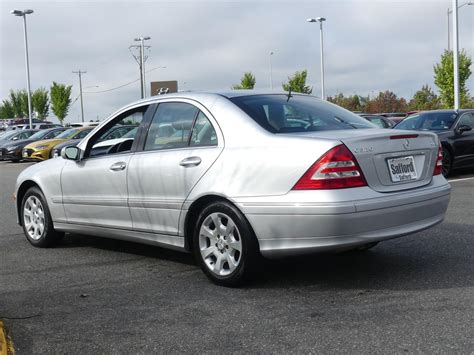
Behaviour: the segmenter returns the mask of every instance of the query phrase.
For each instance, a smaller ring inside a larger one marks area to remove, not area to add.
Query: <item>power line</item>
[[[98,91],[88,92],[83,92],[85,93],[92,94],[99,93],[103,93],[108,92],[119,89],[132,84],[136,82],[141,80],[141,78],[139,78],[134,80],[118,86],[110,89]],[[157,69],[166,68],[162,66],[159,67],[156,67],[146,71],[148,73],[153,71]]]

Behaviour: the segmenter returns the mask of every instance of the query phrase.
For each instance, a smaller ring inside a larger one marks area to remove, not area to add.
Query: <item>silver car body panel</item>
[[[396,237],[422,230],[442,221],[449,201],[450,186],[441,175],[432,177],[437,155],[437,137],[432,133],[376,129],[339,130],[299,134],[274,134],[267,132],[227,98],[218,94],[196,93],[179,93],[150,98],[130,105],[116,112],[103,122],[78,144],[83,153],[90,138],[116,116],[135,107],[163,102],[185,102],[193,104],[206,114],[216,130],[219,145],[212,147],[198,147],[153,151],[142,151],[89,158],[77,162],[63,159],[52,159],[25,169],[17,179],[16,194],[24,181],[31,181],[39,185],[46,197],[57,230],[137,241],[184,250],[185,246],[184,236],[186,216],[193,203],[203,197],[211,195],[227,199],[239,208],[252,226],[258,239],[262,254],[268,257],[277,257],[352,246]],[[341,143],[345,144],[353,153],[361,167],[369,186],[348,189],[293,191],[292,187],[315,161],[326,152]],[[416,167],[420,174],[416,181],[390,183],[387,169],[387,159],[408,154],[414,156]],[[180,165],[183,160],[196,157],[202,161],[200,165],[184,167]],[[418,134],[417,138],[390,139],[390,136],[411,134]],[[124,169],[120,171],[109,170],[117,163],[124,163]],[[232,95],[245,95],[245,92],[233,92]]]

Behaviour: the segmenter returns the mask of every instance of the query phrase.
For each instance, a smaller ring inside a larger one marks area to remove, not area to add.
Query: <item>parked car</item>
[[[94,127],[99,125],[99,122],[95,122],[93,121],[87,122],[88,121],[84,122],[78,122],[68,123],[67,126],[72,128],[87,127]]]
[[[19,162],[22,158],[22,151],[25,146],[31,143],[41,140],[54,138],[62,132],[67,129],[63,127],[58,128],[54,128],[43,130],[38,131],[26,139],[14,141],[4,145],[0,150],[0,160],[9,160],[13,162]]]
[[[133,130],[136,135],[137,126],[133,125],[120,125],[113,127],[107,132],[103,136],[94,147],[102,142],[106,143],[102,146],[110,146],[116,143],[115,140],[119,139],[126,136],[129,132]],[[76,146],[82,139],[74,139],[58,144],[52,149],[50,154],[52,158],[59,157],[62,149],[67,146]],[[108,141],[109,142],[114,142],[109,145]]]
[[[377,126],[377,127],[382,128],[391,128],[397,124],[393,121],[385,117],[377,115],[372,114],[360,113],[359,115]]]
[[[34,161],[41,161],[49,159],[51,156],[51,151],[53,147],[60,143],[73,139],[81,139],[85,137],[91,130],[92,132],[93,127],[87,127],[83,128],[71,128],[64,131],[54,138],[50,139],[42,140],[31,143],[25,146],[22,151],[22,156],[23,160]]]
[[[443,175],[447,176],[454,170],[462,168],[474,167],[474,110],[434,110],[421,112],[410,116],[394,127],[397,129],[406,130],[431,131],[437,134],[442,144],[442,163]]]
[[[58,242],[65,231],[131,240],[193,253],[205,274],[214,282],[223,285],[240,285],[253,272],[256,260],[262,255],[271,258],[353,248],[369,248],[381,241],[406,235],[434,226],[443,220],[449,202],[450,186],[441,174],[441,162],[438,137],[433,133],[378,129],[364,119],[340,107],[307,95],[292,93],[264,93],[236,90],[231,92],[211,93],[184,92],[149,98],[124,107],[107,119],[75,147],[67,147],[60,152],[63,159],[53,159],[27,168],[18,176],[15,193],[18,220],[30,244],[44,248]],[[136,137],[117,143],[104,153],[94,154],[94,144],[113,126],[131,118],[140,123]]]
[[[16,130],[12,131],[9,131],[0,136],[0,149],[5,145],[6,145],[12,142],[18,142],[28,138],[35,133],[39,131],[37,130]]]

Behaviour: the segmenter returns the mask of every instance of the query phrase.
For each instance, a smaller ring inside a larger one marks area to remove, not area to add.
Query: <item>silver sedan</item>
[[[159,96],[137,102],[120,109],[97,127],[75,147],[62,148],[61,157],[28,167],[18,178],[15,191],[18,220],[29,242],[38,247],[46,247],[58,242],[64,231],[136,241],[194,253],[198,263],[211,280],[222,285],[239,285],[251,276],[260,257],[274,258],[331,250],[367,249],[382,241],[416,232],[434,226],[443,220],[449,201],[450,187],[441,173],[441,153],[437,136],[431,133],[379,129],[366,120],[339,107],[311,96],[288,93],[261,93],[250,91],[234,91],[227,93],[182,93]],[[138,127],[133,135],[115,141],[104,150],[93,147],[107,129],[124,124]]]

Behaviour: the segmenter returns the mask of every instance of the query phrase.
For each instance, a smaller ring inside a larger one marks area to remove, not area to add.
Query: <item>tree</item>
[[[327,97],[327,101],[331,102],[348,110],[353,111],[363,111],[363,98],[362,98],[358,95],[349,96],[345,97],[342,93],[340,93],[334,96],[335,97],[329,96]]]
[[[10,101],[8,100],[3,100],[1,105],[0,106],[0,119],[6,119],[13,118],[14,116],[14,112],[13,107]]]
[[[54,82],[50,89],[51,109],[61,123],[62,125],[63,120],[67,115],[71,102],[71,93],[72,85],[67,86],[63,84],[59,84]]]
[[[47,89],[41,88],[35,91],[32,95],[32,105],[33,109],[37,114],[37,118],[43,120],[48,116],[49,110],[49,101]]]
[[[288,91],[295,92],[310,94],[312,93],[312,87],[308,86],[306,86],[307,70],[304,70],[300,72],[296,71],[294,75],[292,77],[288,77],[288,83],[283,83],[282,86],[284,91]]]
[[[409,103],[409,110],[432,110],[440,108],[440,101],[438,97],[427,84],[422,86],[422,88],[416,92],[412,98]]]
[[[254,88],[256,81],[255,76],[250,72],[245,72],[242,78],[241,79],[241,83],[237,85],[234,85],[233,88],[234,90],[247,89],[254,89]]]
[[[454,104],[454,78],[453,55],[452,51],[445,50],[445,51],[441,56],[441,62],[434,65],[434,75],[435,83],[439,90],[441,102],[444,108],[453,108]],[[468,91],[466,87],[466,82],[471,74],[470,67],[472,63],[471,57],[469,56],[462,50],[459,55],[459,79],[460,101],[461,108],[462,107],[467,104],[470,98]]]
[[[10,102],[12,106],[15,118],[23,118],[28,116],[28,95],[26,91],[27,90],[18,90],[16,91],[10,90]]]
[[[392,112],[406,112],[408,108],[407,101],[403,98],[398,98],[396,94],[391,91],[387,90],[384,92],[379,92],[378,96],[368,101],[364,111],[371,113]]]

